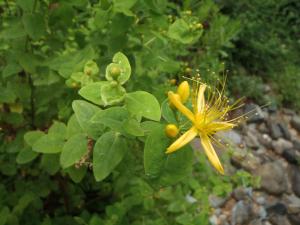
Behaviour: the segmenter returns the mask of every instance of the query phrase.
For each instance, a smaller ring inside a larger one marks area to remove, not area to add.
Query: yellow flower
[[[198,136],[200,137],[201,143],[208,158],[212,165],[222,174],[224,174],[224,170],[216,153],[212,144],[213,141],[216,141],[213,136],[217,132],[231,129],[237,125],[241,118],[239,117],[230,120],[226,120],[227,113],[232,110],[240,106],[236,107],[239,101],[230,106],[227,99],[224,95],[224,85],[222,91],[214,90],[205,84],[195,81],[194,83],[192,99],[192,104],[193,112],[184,105],[180,99],[176,97],[176,94],[171,91],[168,92],[168,98],[171,104],[191,121],[192,127],[187,131],[168,147],[166,153],[170,153],[175,152]],[[208,90],[207,100],[205,97],[205,91]]]

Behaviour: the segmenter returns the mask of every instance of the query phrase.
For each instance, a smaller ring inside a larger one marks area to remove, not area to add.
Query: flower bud
[[[177,89],[177,93],[180,97],[182,103],[184,103],[188,100],[190,93],[190,89],[189,85],[187,81],[183,81],[178,87]]]
[[[175,85],[177,81],[175,80],[177,79],[170,79],[169,82],[171,85]]]
[[[195,24],[195,28],[198,29],[202,29],[203,27],[204,26],[200,23],[196,23],[198,24]]]
[[[178,127],[174,124],[168,124],[165,128],[165,132],[168,137],[173,138],[177,136],[179,132],[179,131]]]
[[[113,67],[112,67],[110,72],[112,76],[112,77],[116,78],[117,77],[121,74],[121,71],[119,67],[115,66]]]

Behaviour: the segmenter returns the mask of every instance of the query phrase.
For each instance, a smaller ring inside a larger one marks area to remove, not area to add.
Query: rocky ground
[[[239,130],[234,130],[224,134],[234,147],[234,152],[231,158],[231,162],[233,170],[243,169],[255,176],[261,177],[260,188],[246,187],[241,187],[237,188],[227,197],[223,199],[213,195],[209,196],[211,206],[215,209],[213,214],[210,218],[211,225],[300,225],[300,168],[299,164],[300,156],[300,116],[290,109],[274,110],[267,107],[263,109],[254,104],[249,104],[245,107],[247,111],[255,109],[257,113],[248,120],[247,124],[241,126]],[[228,172],[230,174],[230,168]]]

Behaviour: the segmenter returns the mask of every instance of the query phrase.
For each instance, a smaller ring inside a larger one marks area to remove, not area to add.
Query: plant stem
[[[28,76],[28,82],[31,90],[30,97],[30,115],[31,123],[30,121],[31,128],[35,129],[36,128],[35,123],[35,103],[34,99],[35,93],[35,89],[31,75],[32,74],[27,74]]]

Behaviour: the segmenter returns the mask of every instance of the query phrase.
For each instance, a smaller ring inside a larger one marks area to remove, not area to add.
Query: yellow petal
[[[209,124],[207,128],[208,128],[208,130],[214,133],[215,132],[227,130],[229,130],[236,126],[235,124],[227,122],[213,122]]]
[[[175,94],[171,91],[168,92],[168,97],[171,104],[172,104],[183,114],[189,119],[193,122],[194,122],[194,115],[188,108],[183,105],[181,101],[176,98],[176,94]]]
[[[181,136],[174,142],[168,147],[166,153],[171,153],[179,149],[188,143],[196,137],[198,133],[196,128],[194,127],[191,128]]]
[[[199,87],[197,98],[196,111],[198,113],[202,111],[205,107],[205,101],[204,94],[206,87],[206,85],[205,84],[201,84]]]
[[[201,143],[209,160],[214,167],[222,174],[224,174],[224,170],[215,151],[213,147],[209,137],[205,134],[200,134]]]

